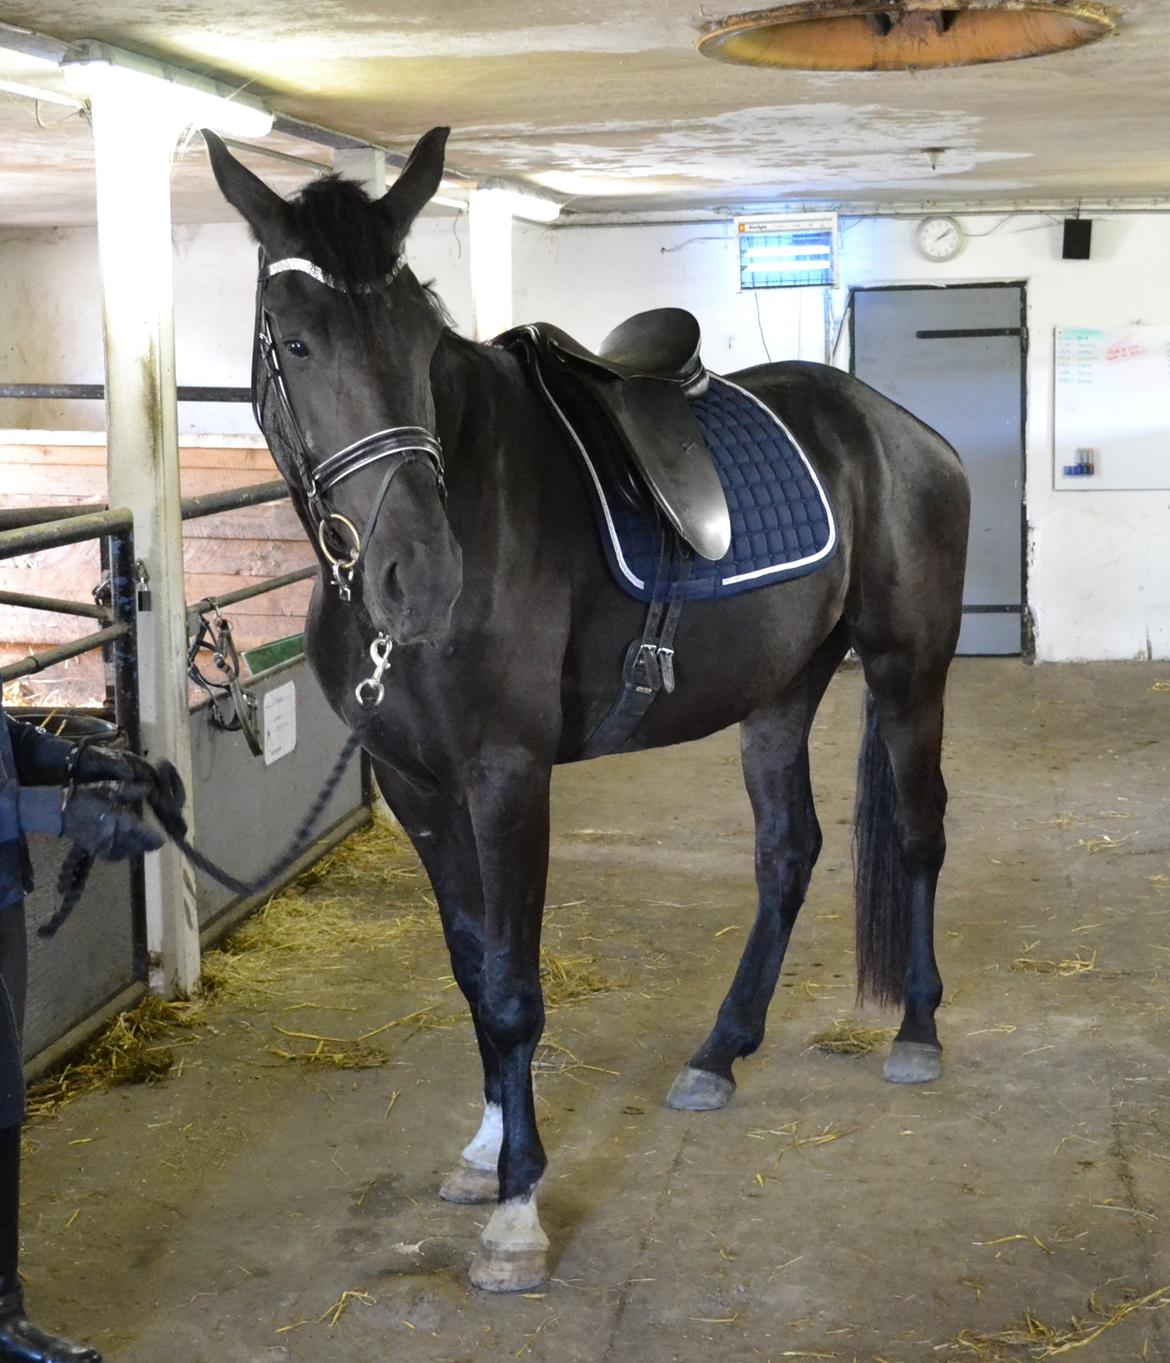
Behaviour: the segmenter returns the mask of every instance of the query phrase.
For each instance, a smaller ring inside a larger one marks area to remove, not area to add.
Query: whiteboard
[[[1055,332],[1054,399],[1054,483],[1057,490],[1170,489],[1170,326],[1135,325],[1114,329],[1057,328]],[[1065,468],[1092,464],[1092,474],[1066,474]]]

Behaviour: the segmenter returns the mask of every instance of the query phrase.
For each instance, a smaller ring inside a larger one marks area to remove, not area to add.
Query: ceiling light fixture
[[[486,181],[477,186],[477,192],[491,192],[512,216],[544,224],[552,223],[560,216],[563,206],[559,201],[518,190],[498,181]]]
[[[87,96],[99,96],[110,89],[142,100],[144,108],[165,109],[180,123],[206,126],[229,135],[248,138],[263,137],[273,129],[273,114],[253,101],[243,98],[231,87],[101,42],[86,40],[76,44],[60,65],[71,86]]]
[[[0,91],[33,100],[37,102],[58,105],[75,110],[82,108],[81,100],[57,91],[48,90],[5,79],[0,79]]]
[[[898,71],[981,64],[1043,55],[1073,49],[1107,36],[1119,23],[1119,12],[1111,5],[1092,0],[799,0],[789,4],[730,16],[707,24],[698,41],[699,52],[725,62],[763,67],[835,71]]]

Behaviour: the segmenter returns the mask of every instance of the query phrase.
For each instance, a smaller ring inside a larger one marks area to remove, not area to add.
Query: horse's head
[[[372,201],[358,184],[331,176],[308,186],[291,202],[282,198],[233,157],[218,136],[204,132],[214,173],[222,192],[248,223],[263,252],[257,303],[257,350],[253,380],[257,414],[271,448],[328,560],[348,561],[366,609],[377,627],[401,643],[432,640],[446,629],[462,585],[461,553],[445,514],[442,454],[438,444],[430,372],[432,356],[445,324],[441,309],[402,261],[403,243],[416,216],[439,186],[448,129],[436,127],[419,141],[398,179],[382,198]]]

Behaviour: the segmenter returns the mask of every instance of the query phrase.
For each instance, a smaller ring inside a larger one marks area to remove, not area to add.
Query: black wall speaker
[[[1093,222],[1089,219],[1065,219],[1064,223],[1063,246],[1062,258],[1066,260],[1088,260],[1091,256],[1091,246]]]

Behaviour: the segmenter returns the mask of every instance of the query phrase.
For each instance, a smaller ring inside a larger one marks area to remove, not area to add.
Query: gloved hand
[[[124,782],[137,782],[145,788],[145,794],[148,802],[158,787],[158,773],[151,763],[135,753],[95,744],[86,744],[78,751],[72,776],[79,785],[105,781]]]
[[[186,799],[185,787],[176,768],[169,760],[162,759],[156,768],[156,783],[154,791],[148,794],[148,802],[165,831],[172,836],[185,837],[189,827],[182,814]]]
[[[141,784],[101,782],[74,790],[67,798],[61,815],[61,834],[103,860],[116,861],[160,848],[164,842],[162,836],[143,822],[129,806],[148,794]]]

